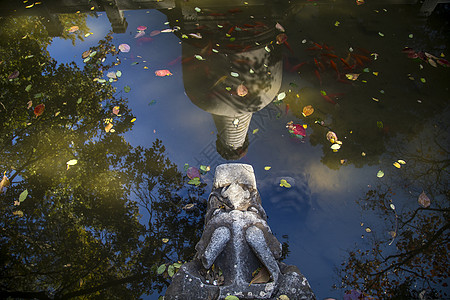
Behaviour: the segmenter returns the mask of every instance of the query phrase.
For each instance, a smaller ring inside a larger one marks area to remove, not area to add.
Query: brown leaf
[[[419,196],[418,201],[418,202],[422,207],[426,208],[430,206],[431,202],[431,201],[428,197],[423,191]]]
[[[42,104],[37,105],[34,109],[34,113],[36,118],[43,114],[43,113],[45,109],[45,105],[41,103]]]
[[[258,273],[254,276],[249,285],[250,285],[254,283],[265,283],[269,282],[270,278],[270,275],[267,269],[263,266]]]
[[[84,51],[82,54],[82,58],[84,59],[88,57],[90,56],[88,55],[90,55],[92,51],[90,50],[86,50],[88,51]]]
[[[248,93],[248,89],[242,84],[240,84],[237,88],[237,94],[242,97],[246,96]]]
[[[4,174],[4,175],[1,181],[0,182],[0,194],[3,190],[3,188],[8,187],[10,184],[10,182],[8,178],[5,174],[6,174],[6,170]]]

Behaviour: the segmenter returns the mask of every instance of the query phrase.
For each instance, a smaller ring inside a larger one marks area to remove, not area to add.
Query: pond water
[[[2,4],[0,51],[1,94],[0,98],[1,194],[1,290],[7,297],[48,299],[71,298],[128,299],[159,299],[170,282],[168,269],[158,275],[158,267],[191,260],[203,227],[203,219],[216,165],[229,162],[252,164],[271,230],[283,245],[284,263],[296,265],[308,279],[318,299],[364,294],[366,298],[429,299],[448,299],[449,203],[449,88],[450,4],[438,4],[428,17],[420,15],[421,3],[402,1],[229,1],[218,4],[213,1],[117,1],[117,6],[88,1],[49,4],[29,1],[17,5]],[[186,169],[210,167],[201,173],[199,184],[189,180]]]

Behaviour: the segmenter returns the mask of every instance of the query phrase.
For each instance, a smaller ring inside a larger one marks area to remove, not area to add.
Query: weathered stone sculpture
[[[223,299],[230,294],[242,299],[316,299],[307,280],[295,266],[289,266],[279,261],[281,253],[281,245],[272,233],[266,221],[267,217],[261,203],[252,166],[244,164],[225,164],[217,167],[214,180],[214,185],[208,201],[204,232],[196,247],[197,253],[193,261],[184,264],[174,276],[173,280],[166,293],[165,299]],[[262,274],[254,276],[256,269]],[[264,272],[268,275],[263,276]]]

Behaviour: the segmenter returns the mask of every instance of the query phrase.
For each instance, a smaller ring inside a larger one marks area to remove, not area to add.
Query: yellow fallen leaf
[[[399,159],[397,162],[403,165],[404,165],[407,163],[403,160]]]
[[[378,76],[379,72],[373,72],[373,75]]]
[[[354,81],[357,80],[360,74],[354,73],[349,73],[347,74],[346,75],[347,79]]]
[[[134,119],[131,119],[130,123],[131,121],[132,123],[136,121],[136,118],[132,118]]]
[[[112,123],[108,123],[105,128],[106,133],[107,132],[111,132],[110,131],[113,126],[113,124]]]
[[[264,169],[266,170],[270,170],[272,168],[269,166],[265,166]]]
[[[170,240],[167,238],[163,238],[162,241],[164,243],[166,243]]]
[[[398,162],[394,162],[393,165],[397,168],[401,168],[401,166]]]

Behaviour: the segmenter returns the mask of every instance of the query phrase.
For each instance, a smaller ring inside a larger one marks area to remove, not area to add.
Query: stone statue
[[[267,223],[267,217],[261,203],[252,166],[244,164],[225,164],[217,166],[215,174],[213,190],[209,197],[203,235],[196,246],[197,253],[193,260],[183,265],[173,277],[173,281],[167,290],[164,300],[177,299],[224,299],[231,294],[241,299],[316,299],[307,280],[300,272],[296,266],[289,266],[280,262],[281,250],[281,244],[272,233]]]

